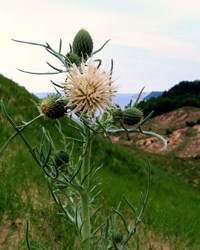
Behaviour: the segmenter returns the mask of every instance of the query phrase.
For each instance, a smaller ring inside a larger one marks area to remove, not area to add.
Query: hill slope
[[[59,210],[52,205],[52,199],[48,191],[45,178],[42,171],[35,163],[19,138],[15,138],[13,142],[0,156],[0,249],[24,249],[25,244],[24,239],[24,231],[25,219],[28,218],[31,224],[31,243],[35,245],[37,240],[48,249],[52,249],[47,231],[47,226],[41,212],[41,208],[48,216],[55,240],[59,243],[62,249],[75,249],[75,243],[71,239],[75,233],[74,229],[59,215]],[[167,173],[158,165],[163,162],[161,158],[157,158],[157,163],[152,168],[152,184],[151,195],[144,219],[144,225],[141,226],[132,244],[132,250],[136,247],[143,250],[148,249],[174,248],[179,249],[198,249],[200,243],[199,239],[200,225],[199,215],[200,205],[200,197],[198,189],[184,183],[182,179]],[[129,199],[139,205],[137,193],[141,191],[145,193],[147,185],[147,161],[142,159],[147,157],[150,159],[149,155],[145,153],[141,153],[133,154],[132,149],[111,144],[110,142],[102,138],[98,138],[94,144],[92,161],[98,166],[103,162],[104,166],[101,171],[103,194],[99,202],[103,205],[102,215],[109,213],[108,204],[115,208],[124,193]],[[21,124],[21,120],[27,121],[33,118],[38,112],[31,99],[38,101],[35,97],[31,95],[25,90],[1,75],[0,86],[1,94],[0,98],[4,100],[9,113],[13,118],[17,124]],[[25,135],[29,138],[31,145],[38,145],[40,137],[39,133],[41,125],[47,128],[55,141],[56,148],[61,148],[60,139],[55,130],[55,122],[47,120],[41,119],[25,131]],[[0,141],[0,149],[13,132],[4,116],[0,112],[0,124],[1,128]],[[75,134],[74,130],[68,126],[68,120],[65,118],[60,121],[63,126],[63,132],[67,135]],[[122,204],[122,210],[130,217],[129,212],[124,204]]]
[[[162,95],[163,94],[163,90],[162,92],[160,91],[153,91],[151,92],[146,96],[143,98],[143,101],[147,101],[152,98],[156,98]]]
[[[161,145],[160,141],[153,137],[148,137],[141,134],[136,134],[134,133],[129,135],[131,139],[129,142],[123,135],[114,136],[112,139],[114,143],[130,147],[133,152],[142,156],[145,155],[153,163],[159,167],[170,173],[181,178],[186,182],[200,188],[200,166],[199,162],[200,154],[200,126],[199,122],[200,114],[200,108],[189,107],[185,107],[155,117],[148,120],[143,127],[144,130],[151,130],[162,135],[168,141],[168,149],[164,152],[159,152]]]
[[[184,107],[179,109],[160,115],[148,120],[145,124],[143,128],[145,130],[151,130],[163,135],[168,142],[168,152],[172,152],[178,157],[186,158],[191,157],[200,157],[200,108],[188,107]],[[123,137],[115,137],[116,142],[124,143],[128,145],[138,145],[142,149],[146,151],[153,152],[158,151],[162,144],[156,139],[152,137],[146,137],[140,134],[138,135],[132,134],[132,140],[128,142],[127,141],[123,141]]]
[[[166,91],[160,96],[156,98],[152,98],[146,101],[141,102],[140,101],[139,106],[144,112],[145,116],[146,116],[151,112],[153,107],[154,112],[153,116],[159,115],[180,108],[187,106],[198,107],[200,108],[200,80],[190,82],[188,81],[183,81],[171,88],[170,90]]]

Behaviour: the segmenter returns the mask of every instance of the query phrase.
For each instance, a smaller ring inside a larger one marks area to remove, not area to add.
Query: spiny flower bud
[[[112,115],[113,121],[117,122],[121,120],[122,118],[122,111],[120,107],[117,107],[113,109],[111,113]]]
[[[89,33],[89,32],[84,29],[81,29],[76,35],[74,38],[72,45],[72,49],[75,54],[77,54],[80,58],[84,57],[82,58],[86,59],[91,56],[93,49],[93,42],[91,37]]]
[[[71,66],[73,63],[77,66],[80,66],[81,62],[81,58],[76,54],[72,52],[68,52],[70,53],[67,53],[65,60],[67,66]]]
[[[119,243],[123,240],[123,236],[121,232],[119,231],[117,231],[113,233],[113,241],[118,244]]]
[[[57,167],[60,167],[61,166],[69,163],[69,155],[66,151],[62,150],[58,151],[55,155],[54,160]]]
[[[60,118],[64,116],[65,112],[65,108],[64,101],[59,99],[60,97],[60,95],[56,94],[52,94],[50,95],[49,95],[41,101],[40,105],[40,109],[41,111],[47,118],[54,119]]]
[[[134,125],[141,121],[143,118],[143,112],[137,108],[135,107],[130,107],[126,108],[123,112],[123,120],[124,124],[130,125]]]

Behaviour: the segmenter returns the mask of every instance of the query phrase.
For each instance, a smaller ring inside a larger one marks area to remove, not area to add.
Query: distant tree
[[[196,80],[194,81],[183,81],[173,87],[169,90],[168,91],[164,91],[162,95],[156,98],[152,98],[146,101],[143,101],[139,103],[138,107],[142,109],[144,113],[145,116],[149,114],[153,108],[154,112],[153,116],[154,116],[168,112],[185,106],[200,107],[200,80]]]

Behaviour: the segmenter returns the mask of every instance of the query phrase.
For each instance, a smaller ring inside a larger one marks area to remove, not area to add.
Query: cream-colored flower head
[[[74,64],[73,64],[66,81],[63,85],[64,85],[64,91],[66,95],[65,99],[67,100],[68,104],[67,106],[71,109],[73,113],[78,112],[82,115],[86,115],[90,117],[95,117],[97,111],[101,113],[104,109],[105,110],[113,105],[112,101],[112,97],[115,96],[116,88],[114,82],[111,78],[110,72],[107,72],[100,67],[98,68],[93,60],[90,59],[86,64],[83,61],[79,68]]]

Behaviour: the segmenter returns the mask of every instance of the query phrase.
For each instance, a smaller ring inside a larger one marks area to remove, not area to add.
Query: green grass
[[[145,157],[150,160],[151,163],[158,168],[164,170],[164,171],[177,177],[181,180],[185,182],[185,183],[195,187],[199,190],[200,188],[200,164],[199,159],[198,157],[192,158],[179,158],[174,155],[174,153],[165,153],[161,155],[161,154],[144,152],[135,147],[131,147],[131,152],[141,158]]]
[[[199,185],[195,187],[193,180],[200,177],[197,168],[199,164],[198,159],[185,161],[176,158],[171,154],[164,156],[142,152],[135,149],[113,145],[107,140],[100,138],[96,138],[93,148],[93,156],[92,161],[98,166],[104,163],[100,173],[103,192],[98,201],[103,205],[102,216],[109,213],[109,205],[116,208],[124,193],[139,209],[138,192],[145,193],[147,188],[148,165],[146,159],[150,160],[152,167],[152,177],[150,198],[144,216],[143,221],[140,225],[132,243],[131,249],[162,249],[167,242],[170,249],[187,249],[196,250],[200,248],[199,234],[200,230],[200,204]],[[22,142],[19,138],[15,138],[13,142],[0,157],[0,249],[25,249],[24,232],[26,219],[30,220],[30,240],[35,246],[39,242],[51,250],[50,239],[44,217],[44,210],[48,217],[55,240],[61,245],[61,249],[76,249],[77,242],[72,240],[76,233],[73,227],[59,214],[59,210],[53,205],[43,172],[35,163]],[[19,125],[21,120],[29,121],[39,113],[30,99],[38,100],[24,89],[0,75],[0,99],[4,100],[9,112],[16,122]],[[41,118],[25,132],[32,145],[39,145],[39,129],[44,125],[50,132],[56,143],[57,148],[61,149],[59,138],[55,132],[55,122]],[[0,111],[0,149],[13,131]],[[65,117],[61,122],[66,135],[77,134],[73,129],[68,126],[68,121]],[[131,214],[124,202],[122,202],[121,210],[126,214],[128,219],[132,219]],[[77,145],[75,153],[77,157],[79,149]],[[189,168],[188,164],[193,164],[193,171]]]
[[[200,200],[199,190],[183,182],[181,178],[167,173],[157,166],[157,168],[153,163],[152,170],[152,183],[150,199],[144,218],[144,226],[167,239],[172,239],[176,238],[184,242],[189,246],[193,244],[199,244],[200,221],[196,218],[199,218]],[[138,205],[138,199],[137,194],[141,191],[145,194],[147,187],[147,174],[148,164],[145,160],[146,156],[143,152],[144,160],[131,154],[131,149],[115,146],[112,152],[112,146],[108,143],[102,142],[102,146],[98,146],[102,160],[104,159],[105,165],[102,171],[103,186],[105,191],[106,199],[112,200],[112,204],[116,206],[124,193],[127,197]]]

